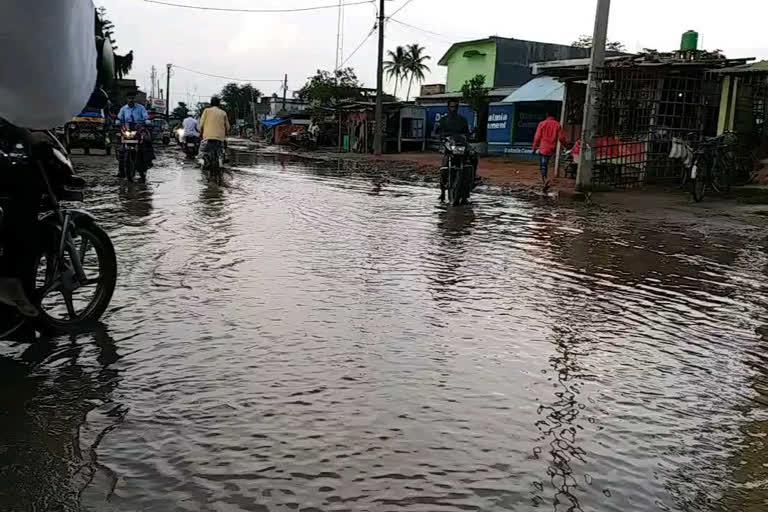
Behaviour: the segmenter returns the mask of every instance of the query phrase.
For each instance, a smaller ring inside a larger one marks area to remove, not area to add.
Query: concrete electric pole
[[[591,56],[583,120],[582,143],[576,181],[576,190],[587,192],[591,191],[593,165],[596,149],[594,144],[598,119],[598,105],[599,99],[598,74],[600,69],[604,66],[605,58],[605,50],[610,7],[610,0],[598,0],[592,44]]]
[[[155,98],[156,96],[156,69],[154,65],[151,68],[151,87],[150,98]]]
[[[282,106],[282,110],[285,111],[286,109],[286,100],[288,88],[288,77],[286,73],[284,77],[283,89]]]
[[[385,0],[380,0],[378,24],[378,51],[377,74],[377,90],[375,120],[376,118],[374,141],[374,153],[381,156],[383,148],[384,127],[383,102],[383,69],[384,47],[384,23],[385,19],[384,14],[385,4]]]
[[[169,118],[170,110],[170,81],[172,64],[168,63],[167,66],[167,74],[166,97],[166,118]]]

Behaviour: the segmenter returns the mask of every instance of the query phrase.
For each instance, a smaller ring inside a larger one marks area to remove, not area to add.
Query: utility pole
[[[288,87],[288,79],[287,74],[285,74],[284,81],[283,89],[282,108],[285,112],[286,108],[286,99]]]
[[[599,98],[598,74],[605,61],[605,50],[610,7],[610,0],[598,0],[592,44],[592,48],[584,110],[582,136],[582,146],[579,161],[576,182],[576,189],[583,192],[591,192],[593,163],[596,149],[594,144],[597,127]]]
[[[336,54],[335,70],[338,70],[342,62],[343,58],[343,48],[344,12],[344,0],[339,0],[339,6],[337,26]]]
[[[374,153],[381,156],[383,148],[384,122],[383,117],[383,68],[384,46],[384,16],[385,0],[380,0],[378,26],[379,33],[378,42],[377,82],[376,110],[375,117],[376,122],[374,140]]]
[[[170,113],[170,81],[172,64],[168,63],[167,66],[167,74],[166,97],[166,118],[168,118]]]
[[[257,128],[256,111],[255,113],[256,105],[256,99],[254,93],[253,88],[251,88],[251,105],[253,124],[253,134],[255,135]]]
[[[155,87],[156,83],[156,67],[153,65],[151,68],[151,87],[150,98],[155,98],[156,91]]]

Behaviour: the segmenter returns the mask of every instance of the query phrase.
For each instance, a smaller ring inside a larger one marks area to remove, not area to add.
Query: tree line
[[[262,92],[250,83],[240,84],[233,82],[225,85],[217,95],[221,101],[221,108],[226,111],[232,123],[239,119],[252,119],[255,106],[259,101],[262,96]],[[185,118],[192,111],[199,117],[204,109],[210,106],[210,102],[198,102],[195,106],[190,105],[185,102],[178,102],[177,106],[172,110],[171,117],[181,119]]]

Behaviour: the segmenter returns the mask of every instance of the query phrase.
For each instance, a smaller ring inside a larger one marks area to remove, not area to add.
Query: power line
[[[389,16],[390,19],[404,8],[414,0],[407,0],[407,1],[391,14]]]
[[[341,68],[358,52],[371,36],[375,33],[377,26],[375,23],[371,30],[355,49],[342,63],[338,68]]]
[[[247,79],[230,77],[212,74],[193,70],[173,63],[173,67],[193,73],[205,76],[235,81],[246,82],[283,82],[283,79]]]
[[[158,0],[144,0],[145,2],[168,6],[188,9],[209,11],[230,12],[255,13],[279,13],[302,12],[329,9],[337,9],[339,5],[328,5],[298,8],[261,9],[222,8],[207,6],[199,6],[169,2]],[[350,3],[346,3],[345,6],[349,6],[369,4],[374,0],[366,0]]]
[[[409,28],[422,32],[436,36],[447,42],[453,42],[458,38],[453,38],[444,34],[439,33],[435,32],[415,26],[390,17],[389,20]]]

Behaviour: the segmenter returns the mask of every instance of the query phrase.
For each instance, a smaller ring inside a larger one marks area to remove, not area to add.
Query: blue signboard
[[[506,144],[511,142],[512,128],[514,117],[514,113],[515,109],[514,104],[508,104],[504,105],[491,105],[489,108],[488,121],[487,125],[488,141],[489,144]]]
[[[426,125],[428,138],[439,138],[436,131],[438,122],[442,116],[447,115],[448,111],[447,104],[443,105],[425,105],[427,121]],[[466,118],[472,131],[475,131],[475,117],[473,109],[466,105],[459,105],[459,114]]]
[[[524,102],[516,104],[513,142],[520,143],[531,143],[533,142],[538,124],[546,118],[546,114],[552,114],[557,116],[559,113],[559,102],[545,102]]]

